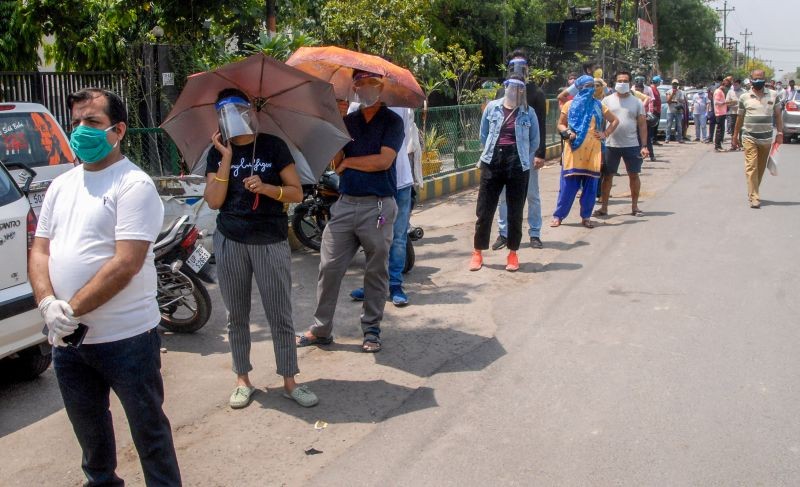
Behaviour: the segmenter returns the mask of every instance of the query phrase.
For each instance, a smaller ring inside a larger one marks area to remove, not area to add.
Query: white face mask
[[[615,84],[615,91],[618,93],[622,94],[626,94],[630,92],[630,84],[628,83],[619,83],[619,82]]]

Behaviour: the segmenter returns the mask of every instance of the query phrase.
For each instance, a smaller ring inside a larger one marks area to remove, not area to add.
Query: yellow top
[[[573,150],[569,141],[565,141],[562,157],[562,171],[565,176],[589,176],[599,178],[602,159],[602,142],[592,134],[596,129],[596,123],[594,117],[590,124],[589,132],[584,139],[583,143],[577,149]],[[567,101],[560,110],[562,114],[567,115],[569,111],[572,101]],[[608,108],[602,104],[602,112],[604,116],[608,112]]]

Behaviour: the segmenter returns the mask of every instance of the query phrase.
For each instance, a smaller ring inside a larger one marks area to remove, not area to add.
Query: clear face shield
[[[504,82],[504,98],[503,105],[507,108],[514,109],[520,106],[527,106],[526,86],[524,82],[517,79],[509,79]]]
[[[370,107],[376,104],[380,99],[380,95],[383,88],[383,82],[379,76],[367,74],[359,74],[354,78],[353,85],[353,91],[355,94],[355,100],[363,107]]]
[[[217,111],[220,131],[223,142],[226,142],[236,137],[250,135],[254,134],[251,117],[251,106],[247,101],[239,97],[227,97],[216,103],[215,107]]]
[[[528,80],[529,74],[529,68],[528,64],[526,60],[522,58],[515,58],[510,61],[509,60],[506,78],[510,78],[513,76],[520,76],[524,80]]]

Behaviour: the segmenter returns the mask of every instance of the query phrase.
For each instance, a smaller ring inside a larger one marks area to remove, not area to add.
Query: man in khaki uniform
[[[745,157],[745,172],[748,189],[748,196],[751,208],[760,208],[759,186],[766,168],[768,156],[773,141],[773,120],[777,129],[777,134],[774,139],[778,144],[783,143],[783,124],[781,110],[776,92],[765,87],[765,74],[763,70],[753,70],[751,74],[752,89],[740,96],[738,114],[734,131],[732,145],[736,148],[743,144]]]

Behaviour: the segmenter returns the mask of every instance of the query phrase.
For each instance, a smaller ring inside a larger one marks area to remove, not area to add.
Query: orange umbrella
[[[304,47],[297,50],[285,63],[289,65],[333,84],[337,99],[352,99],[351,84],[353,70],[360,70],[378,74],[384,77],[384,87],[380,100],[389,106],[417,108],[422,106],[425,99],[424,93],[411,72],[377,56],[357,52],[333,46],[326,47]]]
[[[255,113],[257,131],[278,136],[286,142],[295,159],[298,172],[305,183],[315,183],[334,156],[350,139],[337,107],[332,86],[328,83],[259,53],[240,61],[223,66],[215,70],[191,75],[167,118],[161,125],[176,144],[190,167],[196,163],[209,144],[212,134],[218,130],[217,114],[214,106],[218,92],[224,88],[238,88],[250,98]]]

